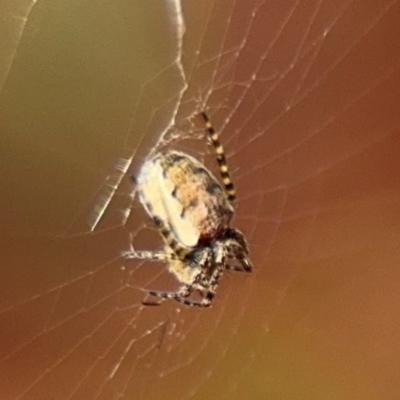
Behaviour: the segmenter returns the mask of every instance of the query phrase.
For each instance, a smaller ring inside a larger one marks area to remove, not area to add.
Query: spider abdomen
[[[200,244],[206,244],[218,237],[223,236],[228,226],[233,213],[233,208],[220,184],[213,174],[201,163],[189,155],[176,151],[159,152],[155,157],[144,163],[136,180],[139,198],[149,215],[160,219],[164,225],[169,229],[175,240],[185,247],[193,248]]]

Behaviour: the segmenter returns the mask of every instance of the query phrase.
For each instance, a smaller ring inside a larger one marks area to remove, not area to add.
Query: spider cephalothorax
[[[162,251],[124,251],[124,257],[166,261],[169,269],[183,285],[175,292],[157,291],[150,290],[149,294],[164,298],[171,298],[190,306],[209,306],[212,302],[221,276],[226,269],[249,272],[253,269],[248,256],[247,241],[241,232],[228,226],[234,211],[232,204],[236,194],[229,173],[223,148],[219,141],[218,136],[205,113],[200,113],[205,120],[207,134],[216,151],[223,187],[209,170],[196,159],[182,152],[172,151],[160,152],[144,163],[135,181],[140,201],[157,226],[166,244]],[[199,300],[192,298],[195,293],[200,295]]]

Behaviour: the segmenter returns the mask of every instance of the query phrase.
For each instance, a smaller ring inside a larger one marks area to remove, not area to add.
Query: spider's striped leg
[[[220,279],[224,271],[225,267],[225,248],[223,244],[216,244],[212,251],[212,265],[213,269],[207,285],[202,289],[200,289],[203,295],[201,302],[191,302],[190,304],[183,302],[188,305],[203,307],[207,307],[210,306],[215,296],[215,293],[219,283],[219,279]]]
[[[177,292],[173,292],[159,291],[149,290],[148,293],[152,296],[158,297],[163,299],[182,299],[190,295],[190,286],[188,285],[183,285]],[[156,306],[161,305],[161,301],[160,303],[155,303],[147,301],[142,301],[142,304],[148,306]]]
[[[200,301],[194,300],[188,298],[195,288],[197,289],[196,285],[197,285],[204,275],[204,273],[199,273],[198,275],[192,283],[182,286],[177,292],[157,291],[152,290],[148,291],[150,295],[164,299],[172,299],[184,304],[188,306],[201,307],[208,307],[210,306],[215,295],[213,291],[208,290]],[[160,305],[160,303],[141,302],[145,305]]]
[[[226,234],[227,238],[223,240],[224,242],[223,246],[225,247],[228,258],[239,260],[240,266],[236,265],[231,265],[227,264],[226,269],[234,270],[239,271],[251,272],[253,268],[252,264],[250,260],[247,255],[249,251],[244,235],[239,231],[235,229],[229,228]]]
[[[158,251],[138,251],[131,249],[133,250],[122,252],[122,256],[127,259],[144,259],[158,261],[156,260],[165,261],[174,260],[178,258],[175,254],[166,252],[164,250]]]
[[[165,225],[161,219],[155,216],[153,220],[159,230],[165,241],[167,245],[177,257],[173,259],[179,259],[183,260],[190,251],[185,247],[180,244],[173,236],[170,229]]]
[[[203,307],[208,307],[211,303],[214,297],[214,293],[208,290],[203,289],[202,281],[206,280],[207,271],[209,271],[208,265],[211,257],[210,250],[207,248],[203,248],[194,253],[188,255],[183,261],[186,265],[187,268],[198,268],[199,272],[190,283],[183,285],[177,292],[155,291],[152,290],[148,292],[151,295],[163,298],[173,299],[188,306]],[[195,300],[188,298],[193,292],[198,290],[203,294],[203,298],[199,300]]]
[[[174,238],[171,232],[161,219],[157,217],[153,217],[154,222],[159,230],[165,241],[167,246],[172,252],[169,252],[164,250],[158,251],[137,251],[132,248],[131,250],[123,252],[122,255],[124,258],[133,259],[140,259],[159,260],[163,261],[183,259],[191,251],[186,248],[180,245],[178,241]]]
[[[159,291],[149,290],[148,293],[153,296],[160,297],[166,299],[171,299],[184,298],[189,296],[191,291],[191,285],[184,285],[176,292]]]
[[[130,250],[124,251],[121,254],[123,258],[130,259],[141,259],[155,261],[163,261],[167,262],[173,260],[177,260],[178,256],[174,253],[167,247],[161,250],[135,250],[131,243]],[[131,242],[132,244],[132,239]]]
[[[155,224],[159,230],[161,235],[163,236],[164,240],[167,245],[172,251],[176,256],[176,258],[171,257],[163,258],[158,256],[159,252],[156,252],[154,259],[167,259],[165,260],[174,259],[183,259],[189,251],[176,240],[173,236],[169,228],[163,221],[159,216],[153,215],[152,218]],[[150,202],[146,202],[145,207],[147,211],[151,216],[152,213],[152,205]],[[131,179],[135,186],[139,185],[136,176],[131,176]],[[139,198],[144,198],[143,191],[140,187],[137,191]],[[140,257],[129,257],[132,258],[142,258]],[[149,258],[148,256],[144,258]]]
[[[187,298],[181,297],[176,298],[174,299],[188,306],[197,307],[208,307],[210,306],[215,295],[214,293],[208,291],[205,297],[203,297],[200,301],[192,300]]]
[[[242,272],[251,272],[253,268],[252,264],[246,253],[244,253],[242,248],[236,244],[237,245],[232,248],[228,248],[227,255],[230,259],[239,261],[239,265],[235,264],[234,265],[226,264],[226,269],[231,270]]]
[[[234,271],[243,272],[251,272],[253,267],[250,261],[247,256],[240,256],[236,254],[234,254],[230,255],[231,258],[236,259],[240,262],[240,265],[231,265],[227,264],[225,268],[225,269]]]
[[[200,307],[208,307],[210,306],[215,295],[216,294],[210,291],[207,291],[201,300],[193,300],[188,298],[192,291],[192,285],[187,285],[183,287],[177,292],[170,292],[148,291],[151,295],[164,298],[173,299],[179,302],[189,306]]]
[[[174,292],[162,291],[158,291],[152,290],[148,291],[149,294],[155,296],[165,298],[171,298],[180,301],[182,301],[178,299],[183,299],[188,297],[191,294],[198,284],[199,281],[203,278],[204,274],[204,269],[200,269],[200,272],[195,275],[193,280],[189,283],[185,284],[180,287],[178,291]],[[199,259],[196,257],[194,262],[191,258],[192,255],[188,255],[190,256],[180,260],[186,265],[186,268],[191,268],[191,263],[195,262],[200,264],[206,261],[206,255]],[[174,254],[170,254],[176,257],[178,257]]]
[[[224,149],[219,140],[218,135],[211,123],[206,113],[204,111],[200,113],[205,122],[205,127],[209,138],[215,150],[217,156],[217,160],[223,184],[229,201],[232,202],[236,199],[236,191],[233,183],[230,177],[226,158],[225,154]]]
[[[195,307],[208,307],[211,305],[212,299],[215,296],[212,296],[212,298],[205,300],[205,299],[198,301],[192,300],[185,297],[175,296],[167,296],[169,297],[158,296],[160,297],[173,299],[188,306]],[[142,304],[148,306],[157,306],[162,304],[160,303],[154,303],[148,302],[143,301]]]
[[[240,262],[243,267],[244,271],[247,272],[252,272],[253,268],[253,266],[249,258],[245,255],[239,254],[241,255],[236,255],[236,256]]]
[[[209,291],[206,292],[206,294],[200,301],[188,299],[188,297],[191,293],[192,289],[192,285],[185,285],[177,292],[152,291],[149,291],[149,294],[153,296],[160,297],[164,299],[173,299],[179,302],[189,306],[202,307],[206,307],[210,306],[215,294]]]

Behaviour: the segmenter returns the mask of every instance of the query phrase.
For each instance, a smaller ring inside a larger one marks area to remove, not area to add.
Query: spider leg
[[[160,218],[155,216],[153,218],[154,222],[159,230],[161,235],[163,236],[164,240],[169,248],[173,251],[177,257],[174,259],[184,259],[186,255],[190,252],[187,248],[181,245],[174,237],[171,231],[164,223]]]
[[[148,293],[153,296],[164,298],[174,299],[181,298],[185,298],[189,296],[191,291],[191,285],[183,285],[177,292],[159,291],[149,290]]]
[[[235,256],[238,258],[242,265],[245,272],[252,272],[253,268],[253,266],[250,260],[247,256],[240,256],[242,257]]]
[[[228,238],[224,240],[223,245],[226,250],[228,258],[239,260],[240,265],[231,265],[227,264],[226,269],[245,272],[251,272],[253,268],[252,264],[248,256],[247,257],[248,251],[247,244],[242,233],[234,229],[230,229],[228,233]]]
[[[149,294],[154,296],[171,299],[189,306],[200,307],[208,307],[210,306],[215,295],[215,293],[209,290],[207,290],[201,300],[193,300],[187,297],[192,293],[194,289],[193,286],[196,284],[192,284],[183,286],[176,292],[151,291],[149,291]]]
[[[205,297],[204,297],[199,301],[193,300],[186,298],[180,297],[178,297],[174,299],[186,305],[196,307],[209,307],[211,304],[215,294],[210,292],[207,292]]]
[[[171,250],[171,253],[164,251],[166,250],[156,251],[137,251],[132,248],[131,250],[122,252],[122,257],[130,259],[140,259],[159,260],[164,261],[184,259],[189,252],[189,250],[182,246],[176,241],[171,232],[166,226],[160,218],[154,217],[153,219],[156,225],[164,239],[168,248]]]
[[[184,285],[186,286],[183,286],[176,292],[159,291],[151,290],[148,291],[148,294],[152,296],[157,297],[164,299],[183,299],[188,296],[189,296],[190,292],[189,285]],[[158,303],[145,300],[144,301],[143,299],[142,304],[146,306],[157,306],[161,305],[161,302]]]
[[[228,270],[236,271],[241,272],[251,272],[253,268],[253,267],[248,257],[233,253],[228,256],[239,261],[240,265],[231,265],[227,264],[225,268]]]
[[[191,264],[195,264],[192,268],[196,267],[200,271],[191,282],[180,287],[178,291],[174,292],[149,290],[148,293],[153,296],[160,297],[164,299],[174,299],[174,300],[189,306],[200,307],[206,307],[210,306],[215,295],[214,291],[208,289],[209,285],[207,283],[207,287],[203,287],[201,282],[205,280],[209,282],[207,276],[209,272],[210,250],[208,249],[204,249],[188,256],[185,260],[189,269]],[[194,291],[198,291],[202,294],[202,298],[200,300],[196,300],[188,298]]]
[[[204,274],[199,274],[199,277],[196,277],[196,280],[191,284],[185,285],[180,288],[177,292],[157,291],[152,290],[148,291],[149,294],[156,297],[160,297],[164,299],[171,299],[189,306],[200,307],[208,307],[210,306],[215,295],[215,290],[201,291],[205,294],[201,300],[193,300],[188,298],[195,288],[198,282]],[[141,302],[146,305],[160,305],[160,303]]]
[[[225,266],[225,248],[223,244],[216,244],[212,251],[212,265],[213,269],[211,275],[208,280],[206,287],[202,288],[198,288],[202,293],[203,296],[201,300],[197,302],[192,301],[189,299],[184,299],[186,300],[185,304],[193,306],[205,307],[209,307],[214,299],[216,290],[218,286],[219,280],[224,272]],[[205,274],[201,274],[203,275],[199,280],[204,277]]]
[[[173,250],[166,247],[162,250],[150,250],[152,251],[144,250],[135,250],[131,243],[130,250],[121,252],[123,258],[130,259],[142,259],[154,261],[164,261],[166,262],[179,259],[179,258],[176,254],[171,251]]]
[[[177,292],[153,291],[149,291],[149,294],[153,296],[160,297],[164,299],[172,299],[189,306],[200,307],[209,307],[214,297],[214,293],[208,292],[204,298],[199,301],[188,299],[188,297],[191,293],[192,289],[192,285],[185,285]],[[161,303],[142,303],[148,305],[158,305]]]
[[[220,173],[222,180],[229,202],[233,202],[236,197],[236,191],[233,183],[230,177],[229,171],[225,154],[224,149],[219,140],[218,135],[211,123],[207,115],[204,111],[200,113],[205,122],[205,128],[207,132],[208,137],[214,148],[217,156],[217,160],[219,167]]]
[[[145,259],[155,261],[159,260],[160,261],[167,261],[174,260],[178,258],[176,254],[170,253],[168,253],[162,250],[160,251],[143,251],[129,250],[131,251],[126,251],[122,252],[122,256],[127,259]]]
[[[129,258],[142,258],[166,260],[184,258],[189,251],[183,246],[175,239],[168,226],[163,222],[161,218],[155,215],[152,219],[159,231],[168,247],[176,254],[177,258],[167,257],[160,257],[155,253],[160,254],[160,252],[154,252],[154,257],[143,257],[133,256],[133,253]],[[136,187],[138,183],[136,176],[131,176],[131,180]],[[146,203],[144,207],[148,210],[152,209],[151,203]],[[139,188],[138,193],[139,197],[143,197],[142,191]],[[130,252],[137,254],[146,252]],[[149,252],[146,253],[149,254]]]

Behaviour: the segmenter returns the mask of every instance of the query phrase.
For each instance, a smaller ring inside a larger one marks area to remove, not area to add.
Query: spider
[[[172,150],[160,152],[143,164],[137,177],[132,177],[141,203],[153,220],[165,242],[164,250],[156,251],[137,251],[132,249],[123,253],[124,258],[131,258],[165,261],[169,270],[182,284],[176,292],[149,290],[149,295],[175,300],[189,306],[207,307],[212,304],[221,276],[225,270],[251,272],[252,268],[246,239],[240,231],[229,226],[234,211],[233,204],[236,196],[236,192],[230,176],[224,151],[217,134],[205,112],[199,113],[204,120],[206,133],[209,141],[214,147],[222,181],[222,186],[215,177],[204,165],[194,158],[182,152]],[[198,294],[199,299],[194,299],[192,294]]]

